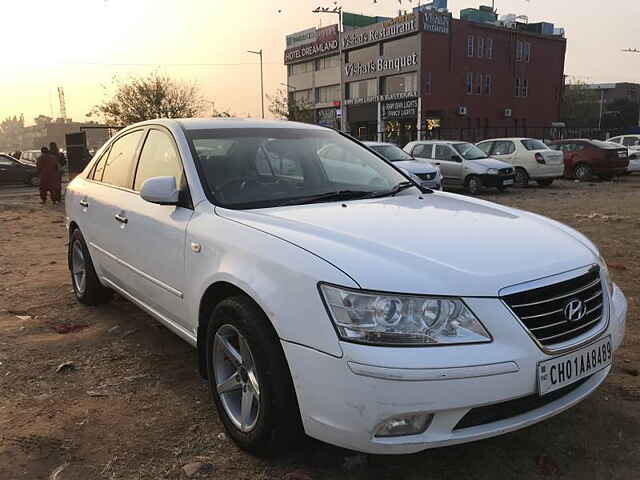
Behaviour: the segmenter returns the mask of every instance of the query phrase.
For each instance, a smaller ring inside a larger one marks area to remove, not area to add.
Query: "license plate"
[[[514,184],[514,180],[512,179],[507,179],[502,182],[504,186],[505,185],[512,185]]]
[[[608,336],[592,344],[571,353],[538,363],[538,391],[541,396],[559,389],[585,378],[611,365],[612,353],[611,336]]]

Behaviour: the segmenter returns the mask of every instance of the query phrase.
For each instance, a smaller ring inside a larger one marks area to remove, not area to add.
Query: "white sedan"
[[[312,124],[224,119],[156,120],[132,125],[116,133],[66,189],[66,223],[69,230],[69,265],[75,297],[85,305],[106,303],[114,291],[135,303],[197,349],[200,373],[207,379],[221,420],[228,434],[240,447],[259,454],[274,453],[294,444],[303,434],[346,448],[374,454],[408,453],[500,435],[542,421],[577,404],[601,385],[610,373],[615,351],[623,341],[627,305],[624,295],[612,281],[596,246],[575,230],[541,216],[458,195],[417,188],[401,171],[346,135]]]
[[[476,145],[489,156],[509,163],[515,167],[515,184],[519,186],[527,186],[530,180],[535,180],[540,186],[550,186],[554,180],[563,176],[564,172],[564,161],[562,152],[553,150],[540,140],[528,138],[497,138],[480,142]]]

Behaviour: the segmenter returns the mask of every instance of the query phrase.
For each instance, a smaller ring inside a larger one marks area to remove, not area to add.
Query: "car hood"
[[[467,162],[473,165],[480,166],[488,168],[495,168],[499,169],[512,167],[512,165],[503,161],[493,158],[484,158],[486,159],[472,160],[468,160]]]
[[[454,194],[436,193],[421,195],[406,192],[395,197],[270,208],[255,210],[232,210],[216,207],[216,214],[284,239],[324,259],[350,276],[363,289],[422,294],[473,296],[496,296],[501,288],[563,272],[595,263],[598,259],[597,249],[581,234],[561,224],[537,215]]]
[[[397,161],[392,164],[399,168],[403,168],[412,173],[416,174],[433,173],[437,171],[434,166],[427,162],[422,161],[410,160],[405,161]]]

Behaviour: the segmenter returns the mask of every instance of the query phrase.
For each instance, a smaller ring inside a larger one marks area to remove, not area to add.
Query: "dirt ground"
[[[101,308],[84,307],[75,301],[66,265],[66,237],[62,208],[39,205],[34,192],[33,197],[0,196],[0,479],[48,479],[55,480],[188,478],[183,466],[200,461],[202,469],[191,478],[308,480],[348,478],[429,479],[455,478],[492,480],[505,478],[622,479],[638,478],[640,470],[640,354],[638,350],[640,335],[640,175],[615,182],[580,184],[563,180],[548,188],[515,189],[504,194],[486,193],[483,198],[546,215],[579,229],[600,247],[614,278],[628,296],[630,308],[625,346],[617,353],[614,371],[603,386],[577,407],[536,426],[490,440],[398,457],[363,456],[313,441],[286,457],[273,460],[256,459],[237,449],[226,437],[209,397],[206,383],[197,374],[195,350],[121,297]]]

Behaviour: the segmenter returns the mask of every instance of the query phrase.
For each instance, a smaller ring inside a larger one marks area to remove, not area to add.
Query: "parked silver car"
[[[474,194],[487,187],[493,187],[503,191],[514,183],[514,169],[512,165],[489,157],[475,145],[467,142],[439,140],[435,141],[416,141],[410,142],[403,148],[406,152],[420,159],[425,159],[432,162],[441,169],[446,185],[459,185],[465,187],[469,193]]]
[[[443,184],[442,175],[440,169],[428,161],[415,159],[412,155],[406,152],[394,144],[382,142],[362,142],[368,147],[398,167],[415,176],[414,180],[419,181],[421,186],[431,189],[442,190]]]

